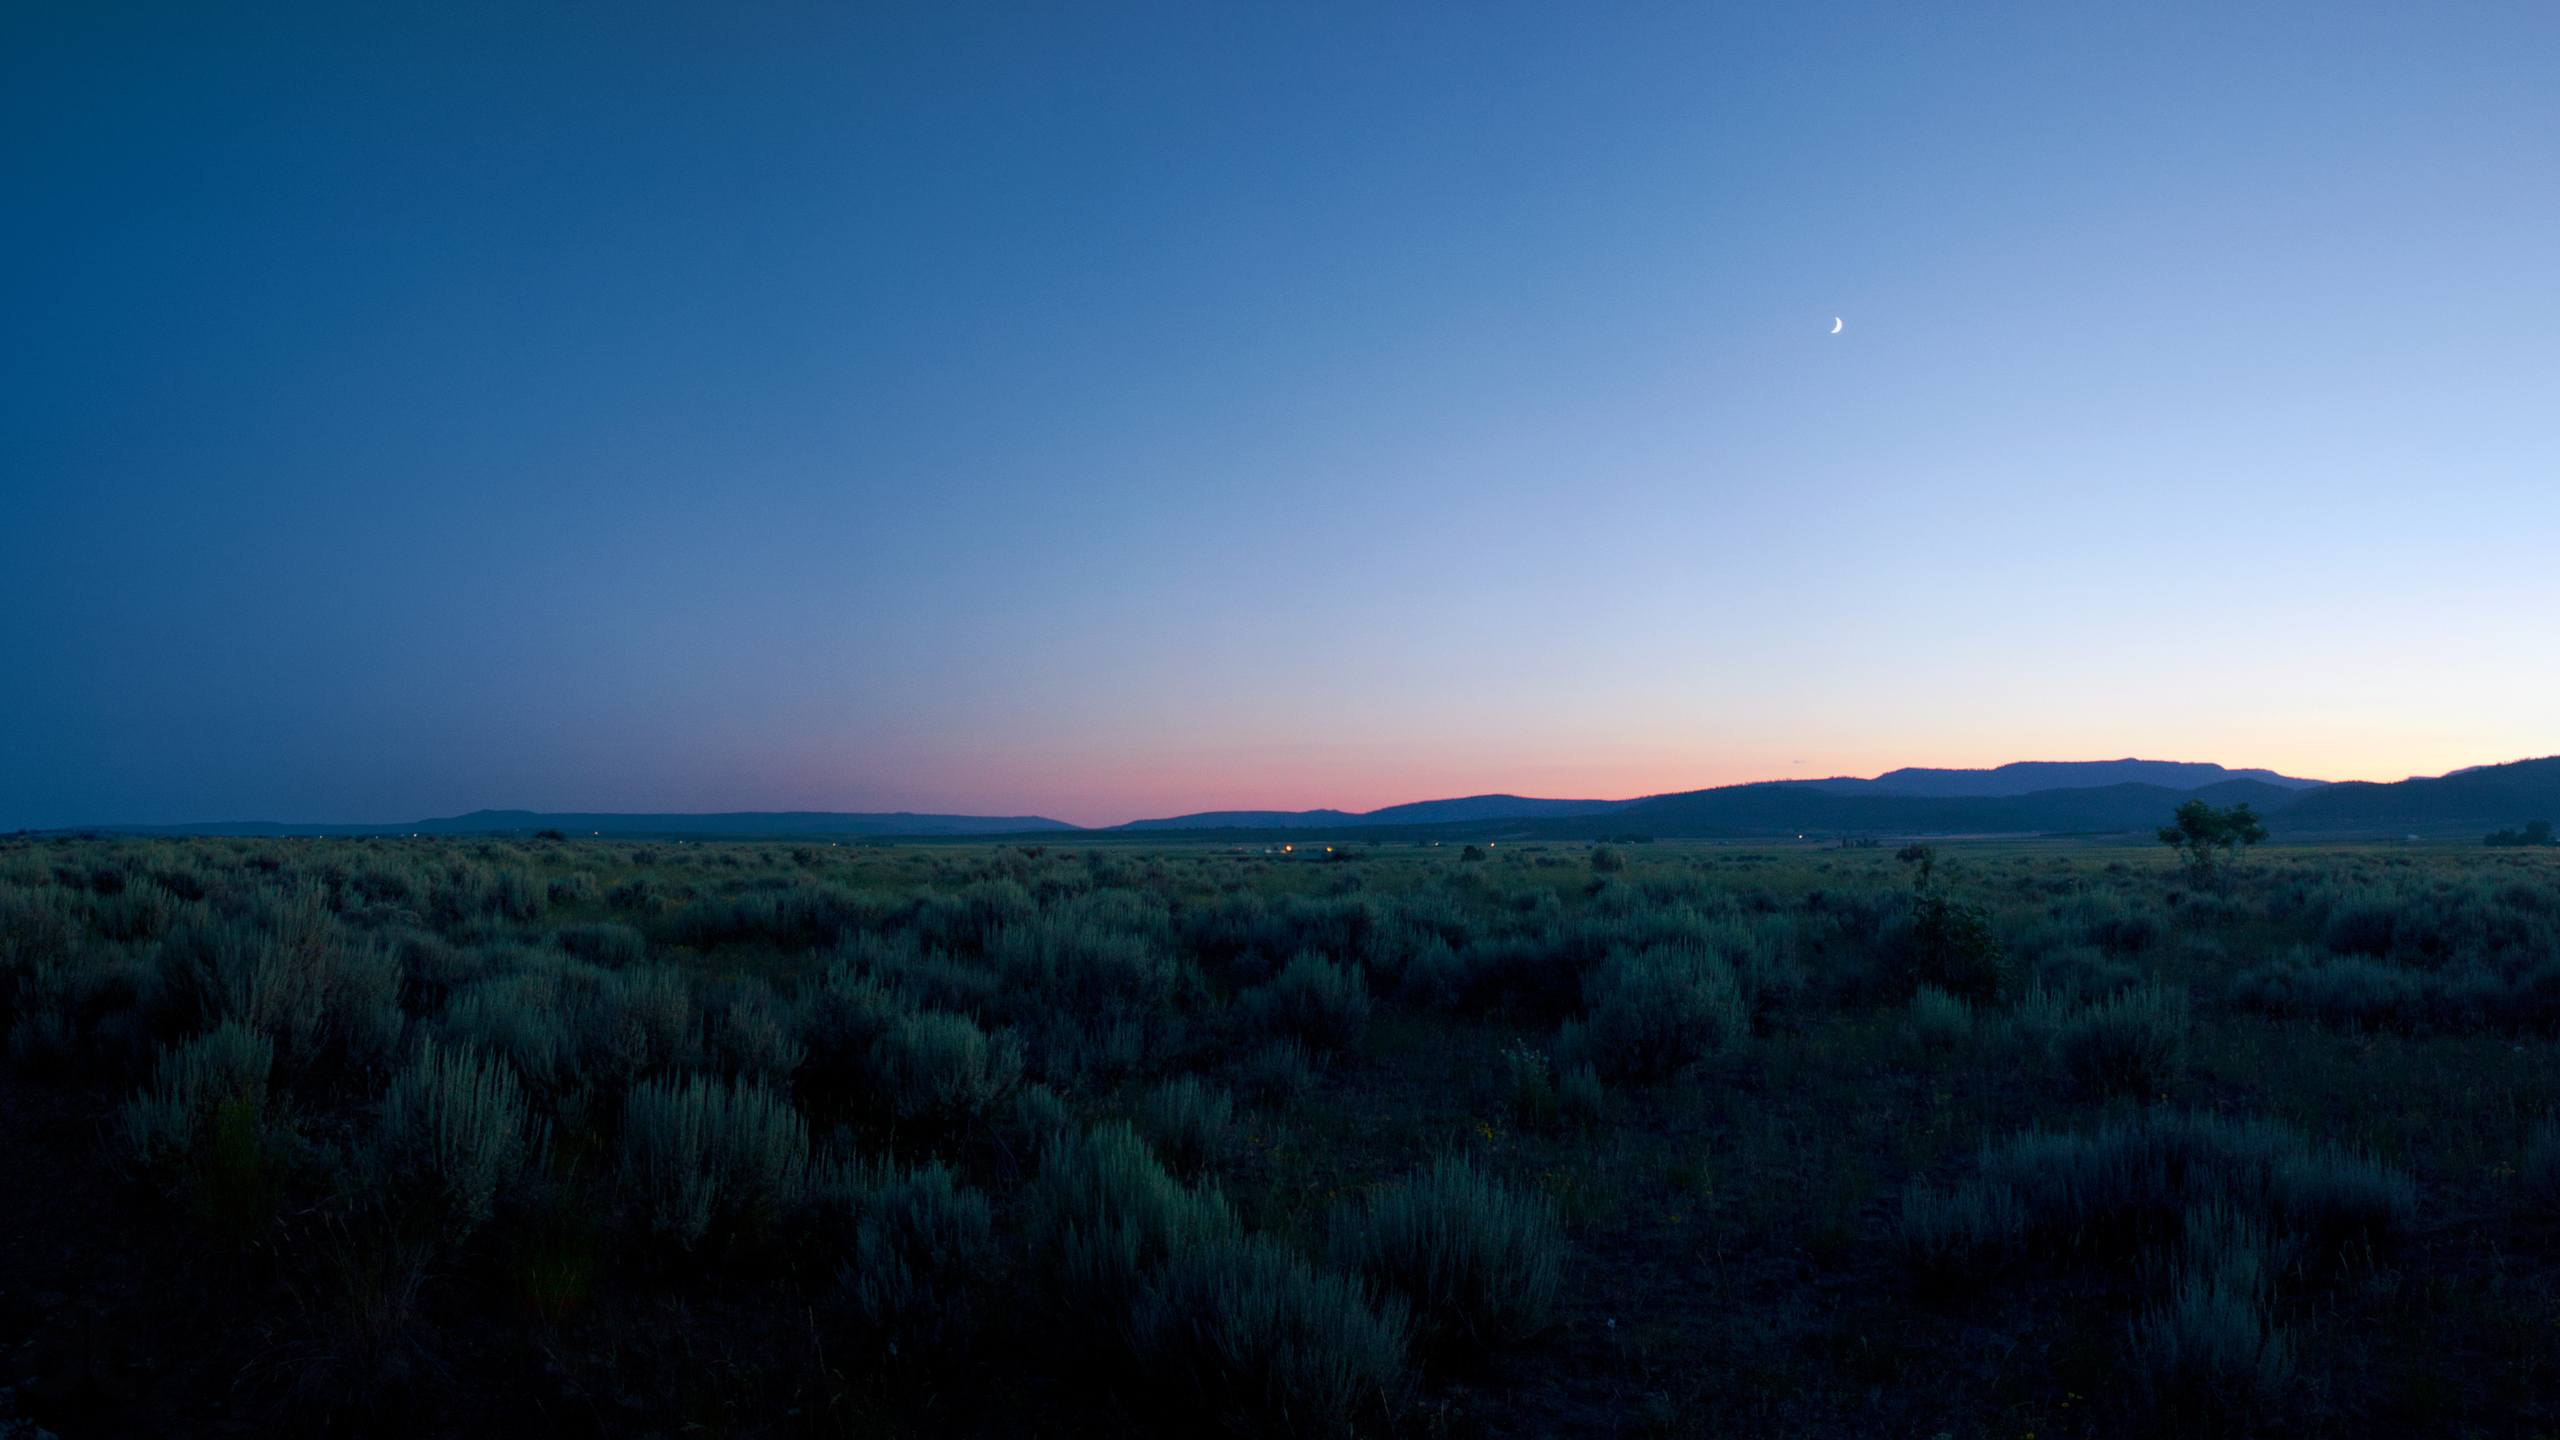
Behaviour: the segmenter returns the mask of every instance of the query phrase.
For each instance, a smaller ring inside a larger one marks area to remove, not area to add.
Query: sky
[[[476,3],[222,7],[35,0],[0,12],[0,827],[248,819],[387,822],[492,807],[599,810],[908,809],[1110,822],[1196,809],[1375,805],[1481,791],[1605,798],[1896,767],[2143,755],[2375,780],[2560,751],[2560,7],[2533,4],[1855,5]]]

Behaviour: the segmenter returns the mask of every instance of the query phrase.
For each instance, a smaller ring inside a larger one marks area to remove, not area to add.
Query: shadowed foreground
[[[1921,865],[1882,850],[1644,845],[1046,848],[390,840],[14,842],[0,848],[0,1372],[23,1415],[65,1434],[912,1433],[1841,1434],[2520,1433],[2554,1425],[2560,1177],[2552,1035],[2560,1026],[2560,862],[2538,849],[2279,850],[2203,875],[2154,850],[1951,846]]]

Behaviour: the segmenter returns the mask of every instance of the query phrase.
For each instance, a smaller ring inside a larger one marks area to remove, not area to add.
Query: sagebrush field
[[[0,844],[0,1380],[33,1419],[66,1434],[1198,1434],[2058,1436],[2254,1429],[2319,1435],[2548,1433],[2560,1420],[2560,856],[2489,848],[2273,848],[2199,872],[2160,849],[1951,843],[1930,852],[1693,844],[1417,846],[631,844],[545,840],[14,841]]]

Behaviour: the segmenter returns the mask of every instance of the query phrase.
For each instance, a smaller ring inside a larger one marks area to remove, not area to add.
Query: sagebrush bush
[[[1465,1159],[1443,1158],[1419,1174],[1336,1211],[1331,1238],[1333,1262],[1410,1302],[1423,1350],[1440,1358],[1463,1359],[1534,1334],[1546,1326],[1561,1282],[1564,1242],[1553,1202],[1517,1192],[1480,1174]]]
[[[963,1123],[987,1114],[1022,1077],[1021,1048],[1009,1034],[987,1035],[969,1017],[929,1011],[899,1017],[873,1044],[871,1069],[879,1101],[897,1120],[947,1125]]]
[[[1595,1067],[1586,1062],[1566,1067],[1557,1083],[1558,1118],[1566,1123],[1587,1128],[1599,1124],[1605,1118],[1606,1104],[1604,1087]]]
[[[1254,1103],[1271,1108],[1285,1108],[1311,1091],[1320,1079],[1320,1061],[1302,1044],[1294,1040],[1278,1040],[1253,1048],[1242,1057],[1236,1072],[1237,1083]]]
[[[2157,1095],[2175,1078],[2183,1061],[2189,1023],[2187,998],[2183,992],[2147,984],[2087,1006],[2065,1020],[2053,1037],[2054,1053],[2074,1086],[2087,1095]]]
[[[268,1083],[277,1061],[271,1041],[235,1022],[227,1022],[164,1053],[149,1088],[121,1110],[125,1144],[146,1173],[183,1196],[198,1218],[226,1241],[247,1243],[271,1224],[281,1195],[284,1137],[271,1112]]]
[[[1975,1020],[1972,1006],[1964,999],[1932,986],[1924,985],[1915,993],[1909,1006],[1908,1025],[1914,1039],[1922,1049],[1935,1052],[1951,1051],[1964,1045],[1972,1036]]]
[[[2278,1399],[2293,1374],[2290,1347],[2271,1320],[2270,1301],[2275,1264],[2268,1236],[2247,1217],[2219,1207],[2191,1214],[2170,1295],[2143,1315],[2131,1334],[2135,1367],[2149,1400],[2170,1416],[2200,1424],[2243,1418]]]
[[[747,981],[730,989],[711,1026],[709,1047],[720,1068],[733,1077],[760,1077],[778,1085],[788,1084],[807,1058],[806,1019],[801,1006],[784,1000],[762,981]]]
[[[1365,978],[1356,968],[1335,963],[1312,951],[1297,954],[1272,981],[1248,993],[1244,1001],[1263,1027],[1321,1051],[1341,1051],[1355,1044],[1365,1029],[1371,1010]]]
[[[625,968],[643,963],[648,948],[640,931],[614,921],[562,926],[553,933],[553,943],[568,953],[608,968]]]
[[[1134,1309],[1150,1276],[1166,1257],[1207,1237],[1235,1235],[1241,1227],[1217,1189],[1186,1187],[1163,1166],[1146,1142],[1126,1122],[1109,1122],[1050,1144],[1028,1201],[1034,1252],[1050,1267],[1064,1313],[1090,1323],[1116,1327],[1122,1342],[1133,1342]]]
[[[281,896],[263,896],[250,919],[210,921],[184,926],[161,946],[153,1003],[163,1034],[186,1034],[232,1021],[271,1039],[280,1061],[297,1070],[330,1061],[366,1066],[388,1056],[406,1022],[398,1004],[401,987],[398,956],[383,944],[353,938],[334,916],[325,890],[307,886]]]
[[[1167,1386],[1201,1415],[1236,1433],[1302,1436],[1347,1436],[1364,1419],[1388,1416],[1404,1383],[1404,1304],[1398,1296],[1372,1304],[1357,1280],[1320,1270],[1298,1253],[1264,1236],[1218,1235],[1195,1240],[1171,1253],[1144,1293],[1133,1321],[1133,1354],[1151,1386]]]
[[[429,1041],[413,1061],[394,1076],[384,1098],[374,1140],[386,1178],[395,1186],[427,1189],[436,1198],[457,1238],[489,1220],[499,1193],[540,1162],[547,1129],[533,1114],[522,1087],[507,1063],[467,1051],[440,1049]]]
[[[1666,1079],[1740,1043],[1748,1034],[1748,1015],[1732,969],[1723,959],[1688,946],[1660,946],[1640,951],[1615,951],[1585,981],[1586,1016],[1569,1044],[1559,1042],[1559,1058],[1569,1063],[1589,1063],[1610,1080],[1642,1081]]]
[[[753,1237],[803,1201],[810,1174],[810,1145],[806,1124],[785,1098],[758,1082],[734,1083],[697,1075],[678,1080],[650,1080],[633,1087],[626,1101],[621,1136],[620,1177],[635,1210],[651,1231],[687,1249],[720,1237]]]
[[[2560,1123],[2546,1120],[2537,1124],[2528,1135],[2518,1166],[2518,1178],[2527,1200],[2536,1207],[2548,1210],[2560,1205]]]
[[[1234,1100],[1226,1091],[1195,1076],[1186,1075],[1151,1086],[1140,1099],[1137,1115],[1139,1126],[1159,1156],[1175,1173],[1188,1177],[1212,1170],[1224,1161],[1231,1146]]]
[[[854,1258],[839,1274],[839,1283],[868,1325],[887,1337],[902,1356],[948,1350],[964,1345],[979,1323],[977,1298],[990,1279],[997,1253],[991,1209],[985,1197],[957,1181],[947,1166],[930,1163],[892,1176],[869,1197],[857,1229]]]
[[[125,1139],[134,1158],[147,1167],[166,1172],[186,1163],[226,1112],[245,1114],[263,1122],[268,1106],[268,1088],[275,1061],[275,1047],[270,1039],[236,1022],[225,1022],[162,1053],[150,1086],[121,1111]]]
[[[2016,1194],[2005,1186],[1969,1184],[1944,1189],[1916,1182],[1903,1191],[1898,1238],[1906,1262],[1925,1287],[1950,1292],[1977,1288],[2024,1244],[2028,1217]]]
[[[2414,1218],[2417,1192],[2409,1178],[2359,1154],[2315,1143],[2277,1122],[2165,1110],[2108,1121],[2088,1133],[2029,1130],[1983,1152],[1978,1183],[2010,1190],[2025,1209],[2032,1239],[2123,1257],[2154,1240],[2176,1237],[2189,1209],[2221,1204],[2294,1235],[2331,1245],[2358,1238],[2384,1243]]]
[[[1506,1047],[1500,1054],[1505,1104],[1515,1123],[1532,1131],[1547,1129],[1558,1121],[1560,1108],[1558,1088],[1547,1053],[1523,1042]]]

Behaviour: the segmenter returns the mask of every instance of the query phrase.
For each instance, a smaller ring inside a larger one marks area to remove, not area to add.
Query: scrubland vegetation
[[[1285,857],[1225,848],[209,840],[1,844],[0,1382],[61,1433],[236,1433],[1914,1435],[2532,1433],[2560,1426],[2560,858],[2541,848],[2283,849],[2184,866],[2167,853],[2054,845],[1822,850],[1640,844],[1403,848]]]

